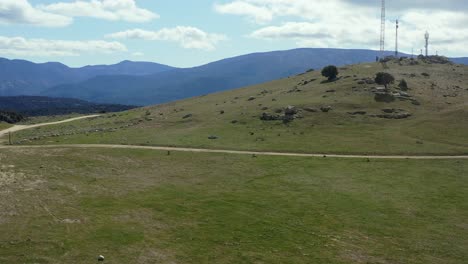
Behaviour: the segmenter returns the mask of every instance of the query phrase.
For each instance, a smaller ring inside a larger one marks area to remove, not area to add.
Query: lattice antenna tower
[[[428,56],[429,40],[429,32],[426,31],[425,36],[425,54],[426,58]]]
[[[381,20],[381,27],[380,46],[380,50],[382,58],[384,57],[385,47],[385,23],[386,19],[385,17],[386,15],[385,0],[382,0]]]
[[[399,21],[397,18],[396,23],[396,31],[395,46],[395,56],[397,59],[399,54],[398,47],[399,49],[398,44],[398,35],[399,25]]]

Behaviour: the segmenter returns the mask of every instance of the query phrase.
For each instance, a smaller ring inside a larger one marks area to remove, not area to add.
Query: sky
[[[12,59],[24,59],[36,62],[57,61],[73,67],[101,64],[113,64],[123,60],[142,61],[151,61],[178,67],[192,67],[225,58],[249,53],[300,48],[336,48],[379,49],[381,0],[0,0],[0,57]],[[424,35],[427,30],[430,34],[430,53],[456,57],[468,57],[468,0],[387,0],[386,50],[395,50],[395,19],[400,21],[399,45],[402,52],[419,54],[424,45]]]

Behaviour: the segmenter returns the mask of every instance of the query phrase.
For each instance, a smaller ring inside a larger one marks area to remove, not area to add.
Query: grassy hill
[[[255,86],[130,111],[72,123],[21,132],[15,135],[15,141],[20,144],[71,143],[104,143],[179,146],[211,148],[334,153],[401,154],[468,154],[468,114],[467,110],[468,92],[468,66],[445,64],[431,64],[421,61],[415,66],[407,60],[400,63],[395,61],[387,63],[388,70],[378,63],[352,65],[340,68],[339,80],[327,83],[318,70]],[[398,96],[393,103],[377,102],[374,97],[380,86],[372,83],[375,73],[385,71],[394,75],[397,81],[390,89]],[[281,121],[265,121],[260,118],[265,112],[267,116],[284,116],[287,106],[294,106],[298,111],[295,119],[286,124]],[[401,91],[398,85],[401,78],[408,82],[408,91]],[[332,108],[327,112],[322,112],[321,107]]]
[[[352,263],[461,264],[466,262],[468,243],[468,163],[467,159],[453,160],[366,159],[313,158],[187,152],[57,146],[0,148],[0,263],[92,263],[101,254],[111,263],[222,263],[309,263],[344,264]],[[14,143],[26,145],[85,143],[101,143],[184,146],[229,149],[290,151],[297,152],[406,154],[468,154],[467,66],[419,63],[415,66],[404,60],[400,66],[398,62],[388,62],[388,70],[376,63],[352,65],[341,68],[339,80],[328,82],[316,71],[256,86],[118,113],[111,113],[95,118],[18,132],[13,135]],[[406,79],[409,90],[398,89],[399,82],[391,86],[396,101],[388,103],[375,101],[378,86],[369,79],[384,69],[398,79]]]

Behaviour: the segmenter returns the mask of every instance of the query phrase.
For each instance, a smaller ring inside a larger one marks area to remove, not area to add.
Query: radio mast
[[[399,55],[398,48],[398,38],[399,22],[397,18],[396,23],[396,32],[395,47],[395,57],[398,58],[398,53]]]
[[[385,19],[386,13],[385,4],[385,0],[382,0],[381,20],[381,28],[380,45],[380,49],[382,59],[384,57],[385,47]]]

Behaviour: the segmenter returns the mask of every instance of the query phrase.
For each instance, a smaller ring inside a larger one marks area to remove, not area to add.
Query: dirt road
[[[45,126],[58,124],[65,123],[88,118],[97,117],[101,115],[87,115],[89,116],[84,116],[73,118],[68,119],[60,121],[45,123],[36,124],[30,125],[14,125],[14,126],[4,130],[0,130],[0,137],[7,135],[9,133],[11,133],[23,130],[28,129]]]
[[[184,148],[180,147],[143,146],[133,145],[122,145],[100,144],[73,144],[71,145],[53,145],[9,146],[0,146],[0,149],[17,149],[48,148],[97,148],[120,149],[137,149],[182,152],[211,153],[230,154],[234,154],[264,156],[281,156],[304,157],[342,158],[358,158],[381,159],[407,159],[428,160],[432,159],[436,160],[447,159],[468,159],[468,155],[442,156],[420,156],[398,155],[393,155],[389,156],[383,155],[350,155],[307,153],[294,153],[272,152],[244,151],[213,149]]]
[[[234,154],[263,156],[281,156],[304,157],[315,157],[338,158],[358,158],[381,159],[416,159],[420,160],[435,159],[468,159],[468,155],[442,156],[435,156],[425,155],[421,156],[399,155],[347,155],[331,154],[309,153],[297,153],[275,152],[245,151],[214,149],[187,148],[181,147],[147,146],[129,145],[96,144],[71,144],[66,145],[42,145],[18,146],[0,145],[0,149],[49,148],[103,148],[126,149],[139,149],[154,150],[187,152],[206,153]],[[0,137],[6,135],[10,132],[16,132],[22,130],[43,126],[59,124],[98,116],[100,115],[90,115],[54,122],[30,125],[17,125],[5,130],[0,131]]]

